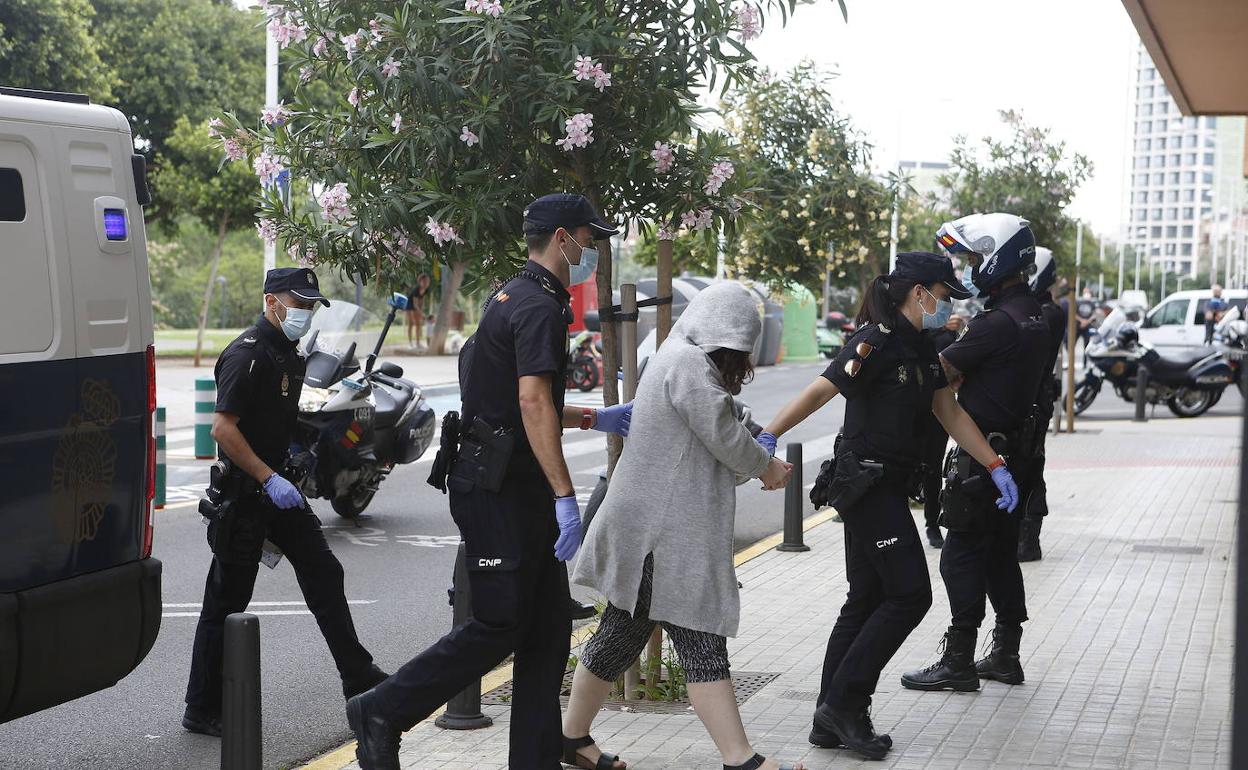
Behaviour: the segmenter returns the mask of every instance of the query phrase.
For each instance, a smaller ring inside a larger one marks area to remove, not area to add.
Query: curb
[[[355,760],[356,741],[352,740],[313,759],[305,764],[295,766],[296,770],[340,770]],[[771,551],[783,541],[783,530],[758,541],[735,553],[733,560],[734,567],[738,567]],[[509,681],[512,674],[512,664],[508,663],[488,673],[481,681],[481,692],[488,692]],[[807,532],[831,520],[836,513],[834,509],[828,508],[803,519],[803,531]],[[579,646],[597,629],[598,620],[572,630],[571,644],[573,648]],[[431,714],[424,722],[435,719],[445,711],[445,705]]]

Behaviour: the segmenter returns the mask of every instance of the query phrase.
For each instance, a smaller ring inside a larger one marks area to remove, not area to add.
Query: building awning
[[[1124,5],[1156,67],[1180,110],[1187,115],[1248,115],[1248,0],[1123,0]]]

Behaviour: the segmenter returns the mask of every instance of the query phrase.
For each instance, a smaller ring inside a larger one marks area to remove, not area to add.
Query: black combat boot
[[[968,692],[979,690],[980,684],[973,662],[977,631],[973,629],[950,626],[941,643],[943,650],[941,658],[935,663],[925,668],[904,674],[901,678],[902,685],[908,689],[928,691],[949,690]]]
[[[891,738],[887,747],[875,732],[866,709],[843,709],[833,708],[828,704],[823,704],[816,710],[814,718],[815,726],[825,733],[836,734],[844,746],[869,759],[880,760],[886,756],[891,746]]]
[[[1022,630],[1020,625],[1005,625],[998,623],[993,629],[992,646],[988,655],[975,663],[976,674],[981,678],[999,681],[1011,685],[1021,685],[1024,681],[1024,673],[1021,665],[1019,651]]]
[[[401,730],[385,721],[381,715],[376,713],[372,700],[374,693],[370,691],[350,698],[346,704],[348,723],[357,738],[356,758],[363,770],[400,770],[399,753],[401,738]]]
[[[1020,523],[1020,530],[1017,554],[1017,561],[1024,562],[1038,561],[1042,559],[1042,553],[1039,539],[1043,521],[1043,517],[1024,517]]]

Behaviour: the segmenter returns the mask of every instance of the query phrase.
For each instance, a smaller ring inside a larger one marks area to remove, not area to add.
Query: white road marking
[[[262,616],[312,615],[311,611],[306,608],[306,603],[302,601],[260,601],[251,602],[247,611],[252,615]],[[190,611],[168,611],[162,613],[162,618],[189,617],[197,617],[201,614],[197,608],[202,608],[202,603],[165,603],[162,608],[169,609],[190,608]],[[378,600],[347,600],[348,605],[373,605]],[[301,609],[258,609],[262,607],[298,607]]]

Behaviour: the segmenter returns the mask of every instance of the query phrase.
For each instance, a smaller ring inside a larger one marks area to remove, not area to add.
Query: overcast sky
[[[1117,236],[1121,218],[1130,64],[1139,38],[1119,0],[848,0],[849,24],[844,22],[834,0],[819,0],[812,6],[800,6],[788,28],[771,18],[762,37],[751,46],[762,62],[774,69],[787,69],[805,57],[840,73],[831,90],[845,110],[876,146],[875,162],[884,171],[900,160],[946,161],[955,135],[1000,134],[999,109],[1021,109],[1030,123],[1047,127],[1094,162],[1095,175],[1072,204],[1071,214],[1089,221],[1095,230]]]

